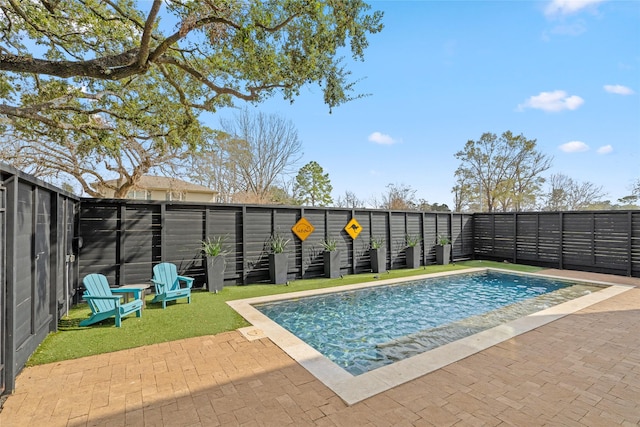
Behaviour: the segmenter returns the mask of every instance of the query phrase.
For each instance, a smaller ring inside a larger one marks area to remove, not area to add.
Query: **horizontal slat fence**
[[[76,224],[75,219],[80,200],[73,195],[4,164],[0,162],[0,395],[14,391],[16,377],[24,367],[28,359],[49,333],[57,330],[59,320],[68,310],[74,298],[77,280],[77,259],[75,251]]]
[[[407,234],[421,236],[422,261],[425,265],[435,263],[435,241],[438,233],[453,237],[453,260],[468,259],[473,256],[473,220],[471,214],[432,213],[357,209],[317,208],[203,204],[102,199],[83,199],[79,216],[79,232],[83,239],[80,255],[80,276],[95,272],[105,274],[113,286],[137,283],[149,283],[154,265],[162,261],[176,263],[180,272],[196,278],[196,286],[203,286],[205,279],[205,265],[200,249],[200,242],[208,237],[225,236],[226,264],[225,285],[269,282],[268,252],[270,235],[277,233],[290,240],[286,250],[289,257],[288,279],[320,277],[324,274],[321,241],[328,237],[337,239],[341,255],[341,274],[350,274],[371,271],[368,249],[371,237],[384,238],[387,249],[387,268],[396,269],[406,267],[405,238]],[[315,228],[314,232],[303,242],[293,234],[292,228],[304,216]],[[363,230],[354,241],[343,229],[352,218],[356,219]]]
[[[595,212],[567,212],[499,213],[482,213],[474,215],[474,253],[477,258],[499,260],[557,268],[597,272],[640,277],[640,211],[599,211]]]

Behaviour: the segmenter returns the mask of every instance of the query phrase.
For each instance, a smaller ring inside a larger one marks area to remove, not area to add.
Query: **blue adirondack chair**
[[[92,313],[90,317],[80,322],[80,326],[87,326],[111,317],[115,316],[115,323],[116,327],[121,327],[121,318],[136,311],[136,317],[141,317],[143,303],[142,299],[134,299],[132,302],[124,303],[119,302],[123,295],[113,295],[119,293],[130,292],[130,290],[125,290],[119,291],[117,288],[111,289],[105,276],[101,274],[90,274],[84,277],[83,282],[86,289],[83,296],[91,309]]]
[[[166,302],[183,298],[187,298],[189,304],[191,301],[191,290],[194,280],[193,278],[178,275],[176,265],[169,263],[161,263],[154,266],[153,271],[154,275],[152,281],[155,286],[155,296],[151,302],[161,302],[164,310],[166,307]],[[181,287],[181,282],[185,283],[186,287]]]

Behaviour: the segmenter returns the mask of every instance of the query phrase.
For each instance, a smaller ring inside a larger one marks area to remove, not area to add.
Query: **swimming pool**
[[[332,361],[353,375],[358,375],[415,355],[506,322],[601,289],[595,286],[579,285],[571,282],[492,271],[484,271],[468,274],[425,279],[403,283],[318,296],[254,305],[258,310],[317,350]]]
[[[634,287],[607,282],[579,281],[583,284],[601,286],[600,290],[513,320],[492,318],[496,326],[436,347],[358,375],[350,373],[301,339],[272,320],[257,309],[256,305],[278,301],[301,299],[307,297],[395,284],[400,284],[425,278],[444,278],[485,271],[505,271],[487,268],[473,268],[455,272],[435,273],[408,279],[374,280],[359,284],[228,301],[227,303],[252,325],[238,330],[249,340],[268,338],[294,360],[340,397],[346,403],[350,405],[404,383],[420,377],[515,337],[629,290]],[[567,282],[564,278],[547,275],[518,273],[521,277],[547,277]],[[386,353],[392,353],[398,348],[391,342],[380,346]],[[418,333],[407,335],[397,340],[401,345],[403,340],[414,339]],[[490,318],[495,317],[496,310],[478,316]],[[517,308],[520,302],[509,306]],[[450,324],[446,324],[438,328],[447,328]],[[474,315],[466,319],[474,321]],[[555,291],[545,295],[552,295]]]

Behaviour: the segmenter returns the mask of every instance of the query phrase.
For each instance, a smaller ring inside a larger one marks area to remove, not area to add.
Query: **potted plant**
[[[449,264],[450,260],[451,248],[451,241],[448,236],[438,235],[436,242],[436,248],[435,246],[436,254],[436,263],[440,265],[444,265]]]
[[[324,273],[325,277],[332,278],[336,278],[341,276],[340,269],[340,252],[337,248],[337,240],[333,238],[329,237],[322,241],[321,244],[324,250],[323,254],[324,268]]]
[[[223,246],[225,239],[223,236],[218,236],[213,238],[208,238],[200,243],[202,243],[201,249],[206,257],[206,269],[207,287],[210,293],[211,292],[217,293],[222,290],[224,283],[225,259],[224,255],[227,253],[223,250]]]
[[[380,273],[386,271],[386,251],[385,242],[384,238],[376,237],[371,237],[370,248],[370,256],[372,272],[376,273]]]
[[[421,237],[418,235],[412,235],[408,234],[405,236],[406,244],[407,246],[405,250],[406,258],[406,262],[407,268],[415,269],[420,267],[420,263],[421,247],[420,248]]]
[[[290,241],[290,239],[286,239],[277,233],[272,235],[269,242],[271,251],[269,255],[269,272],[272,283],[277,284],[287,284],[288,262],[288,258],[285,252],[286,247]]]

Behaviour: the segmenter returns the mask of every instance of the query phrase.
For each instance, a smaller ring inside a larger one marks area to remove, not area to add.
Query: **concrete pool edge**
[[[438,273],[328,288],[311,291],[304,291],[226,302],[235,310],[254,326],[241,330],[248,339],[268,338],[336,394],[348,405],[352,405],[365,399],[422,376],[521,334],[532,330],[634,288],[633,286],[623,285],[608,282],[574,279],[546,274],[525,273],[493,268],[474,268],[452,272]],[[339,292],[457,274],[465,274],[488,270],[499,271],[507,273],[544,277],[565,281],[601,285],[603,289],[495,327],[406,359],[357,376],[352,375],[332,362],[310,346],[254,308],[253,304]]]

